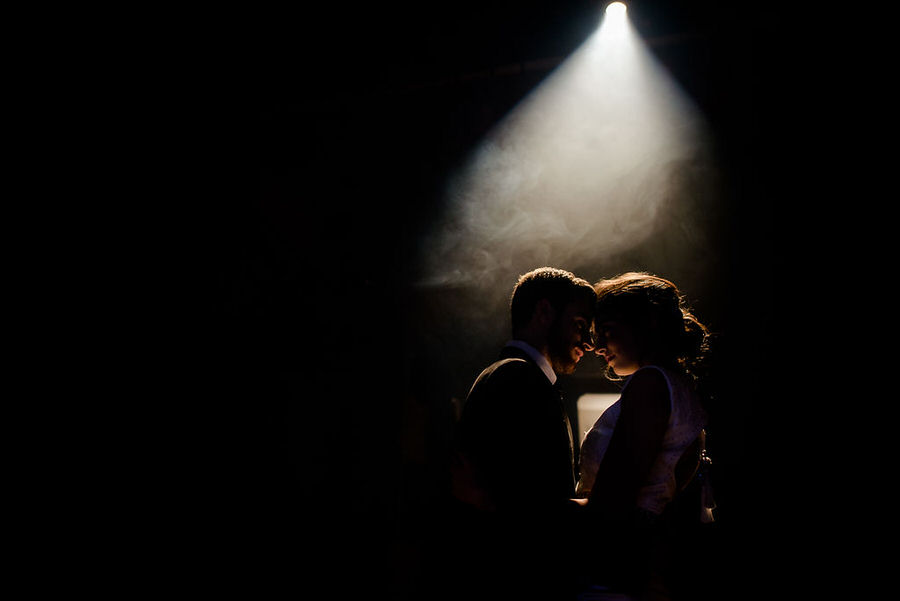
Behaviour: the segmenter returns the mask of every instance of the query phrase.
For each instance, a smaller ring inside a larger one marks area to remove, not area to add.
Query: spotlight
[[[627,6],[622,2],[615,1],[606,5],[604,15],[601,19],[601,29],[604,37],[622,40],[627,37],[629,27],[628,27]]]
[[[606,6],[606,13],[612,17],[624,17],[627,10],[627,8],[625,4],[621,2],[613,2]]]

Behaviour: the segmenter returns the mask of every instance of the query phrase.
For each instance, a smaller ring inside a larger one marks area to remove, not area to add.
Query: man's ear
[[[548,299],[540,299],[535,308],[534,316],[537,323],[544,327],[548,327],[556,320],[556,311]]]

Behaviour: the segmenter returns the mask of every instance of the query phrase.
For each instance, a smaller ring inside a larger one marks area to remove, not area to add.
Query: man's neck
[[[551,384],[556,384],[557,376],[548,357],[546,356],[546,352],[541,352],[539,349],[529,342],[520,338],[514,338],[507,343],[507,346],[512,346],[520,349],[527,353],[544,373]]]

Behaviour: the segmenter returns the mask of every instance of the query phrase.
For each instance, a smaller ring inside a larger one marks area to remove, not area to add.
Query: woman
[[[598,298],[595,317],[596,353],[605,359],[611,379],[626,379],[619,398],[595,423],[583,441],[577,495],[587,500],[590,534],[584,540],[582,572],[591,591],[583,598],[600,598],[602,588],[642,598],[668,599],[678,586],[671,550],[676,523],[672,517],[688,483],[694,481],[700,461],[707,413],[698,390],[699,370],[707,348],[708,329],[688,311],[676,286],[668,280],[646,273],[629,272],[594,284]],[[700,523],[700,498],[692,508],[691,519]]]

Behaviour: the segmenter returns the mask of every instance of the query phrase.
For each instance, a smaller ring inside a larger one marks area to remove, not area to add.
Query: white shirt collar
[[[547,377],[551,384],[556,384],[557,376],[545,356],[532,346],[524,341],[518,340],[509,340],[506,345],[520,349],[527,353],[536,363]]]

